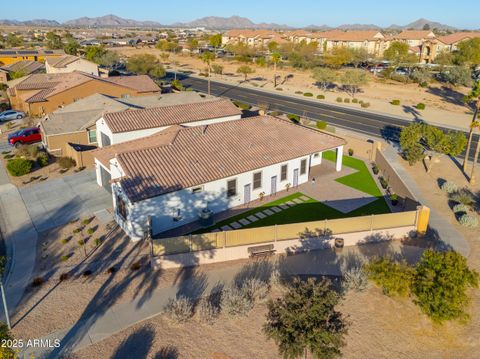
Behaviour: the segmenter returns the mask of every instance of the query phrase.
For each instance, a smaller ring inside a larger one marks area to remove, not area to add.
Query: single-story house
[[[93,75],[99,76],[98,65],[92,62],[82,58],[76,56],[70,55],[64,55],[64,56],[52,58],[47,58],[45,62],[46,70],[47,73],[67,73],[75,71],[79,71]]]
[[[97,177],[100,186],[107,180],[112,192],[115,220],[134,241],[143,238],[148,218],[151,219],[153,235],[197,220],[200,210],[207,208],[215,214],[259,198],[259,194],[272,195],[290,186],[295,187],[307,181],[312,167],[321,165],[323,151],[337,150],[336,170],[341,171],[344,139],[271,116],[258,116],[244,119],[191,127],[174,126],[150,136],[95,150]],[[105,168],[111,173],[111,179],[102,177]]]
[[[1,66],[0,69],[0,83],[5,83],[12,78],[12,74],[24,76],[29,75],[34,73],[38,73],[45,72],[45,66],[42,62],[27,60],[21,60],[23,61],[14,62],[9,65]]]
[[[218,100],[206,101],[199,103],[194,103],[137,110],[128,110],[120,112],[106,113],[97,121],[96,126],[98,134],[98,143],[99,147],[104,147],[147,136],[164,130],[173,125],[194,126],[209,124],[240,119],[242,113],[230,100],[222,99],[216,99]]]
[[[95,94],[79,100],[71,104],[61,108],[44,117],[40,123],[43,144],[49,153],[56,156],[72,156],[72,146],[76,146],[81,149],[90,149],[97,146],[96,121],[102,117],[105,112],[115,112],[124,111],[130,109],[142,109],[165,106],[179,105],[214,100],[213,96],[202,96],[195,92],[182,92],[174,93],[125,98],[114,98],[99,94]],[[94,166],[93,158],[86,158],[86,161],[77,161],[78,166]]]

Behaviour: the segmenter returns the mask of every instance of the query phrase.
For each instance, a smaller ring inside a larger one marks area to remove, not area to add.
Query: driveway
[[[67,223],[72,220],[79,217],[92,214],[97,211],[112,207],[112,197],[107,191],[97,185],[95,177],[95,172],[92,170],[86,170],[76,174],[38,184],[28,187],[20,189],[20,193],[37,232],[41,232]]]

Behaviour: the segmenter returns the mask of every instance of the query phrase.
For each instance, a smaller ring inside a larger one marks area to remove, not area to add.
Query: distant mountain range
[[[93,18],[83,17],[67,21],[63,23],[54,20],[38,19],[25,21],[9,20],[0,20],[0,24],[8,25],[29,26],[45,26],[58,27],[62,26],[71,27],[92,27],[96,28],[109,27],[119,28],[123,27],[134,28],[151,28],[174,27],[188,28],[201,27],[218,30],[237,28],[252,29],[281,29],[283,30],[295,28],[287,25],[271,23],[255,23],[248,18],[236,16],[226,17],[221,17],[213,16],[200,18],[190,22],[182,23],[176,23],[169,25],[163,25],[158,22],[152,21],[141,21],[122,18],[115,15],[107,15]],[[456,30],[455,27],[447,25],[422,18],[403,26],[395,24],[385,28],[372,24],[346,24],[338,26],[337,29],[348,30],[366,30],[371,29],[379,30],[383,29],[390,30],[399,30],[408,29],[421,30],[425,28],[443,30]],[[326,25],[311,25],[303,28],[313,30],[326,30],[334,28]]]

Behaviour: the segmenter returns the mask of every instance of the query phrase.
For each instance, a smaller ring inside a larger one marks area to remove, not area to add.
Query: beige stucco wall
[[[45,62],[46,68],[46,73],[69,73],[75,71],[79,71],[87,73],[98,76],[99,72],[98,71],[98,65],[92,62],[83,59],[79,59],[76,61],[63,67],[58,68],[50,66],[47,58],[46,64]]]

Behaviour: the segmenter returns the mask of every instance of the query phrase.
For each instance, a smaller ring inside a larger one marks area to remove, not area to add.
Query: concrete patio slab
[[[221,228],[222,231],[228,231],[233,229],[229,226],[227,225],[226,225],[222,227]]]
[[[241,224],[237,222],[232,222],[234,223],[230,223],[229,226],[235,229],[238,229],[242,227],[242,224]]]
[[[244,226],[249,225],[251,222],[248,220],[244,218],[242,219],[240,219],[239,222]]]
[[[254,222],[260,219],[253,215],[250,216],[246,218],[251,222]]]
[[[310,198],[306,196],[302,196],[298,198],[301,200],[306,201],[310,200]]]
[[[285,204],[282,204],[278,206],[282,209],[288,209],[289,207],[289,206]]]
[[[269,209],[265,210],[262,212],[268,216],[272,215],[275,213]]]
[[[285,203],[287,205],[291,207],[295,206],[297,204],[291,201],[289,201]]]
[[[298,204],[304,203],[304,201],[299,198],[296,198],[292,200],[294,202]]]
[[[103,209],[92,213],[104,224],[106,224],[114,220],[113,215],[112,213],[105,209]]]
[[[282,211],[282,209],[278,207],[275,206],[275,207],[270,208],[271,210],[277,213]]]
[[[255,216],[261,219],[263,219],[267,217],[267,215],[263,214],[265,213],[259,212],[255,214]]]

